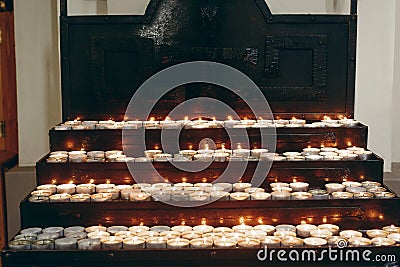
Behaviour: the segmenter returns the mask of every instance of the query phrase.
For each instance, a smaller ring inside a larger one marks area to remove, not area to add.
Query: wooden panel
[[[352,117],[354,112],[354,96],[356,33],[356,16],[272,15],[265,2],[257,0],[247,1],[193,1],[151,0],[144,16],[111,16],[67,17],[66,1],[61,1],[62,12],[61,22],[63,113],[64,120],[80,117],[84,119],[123,119],[128,102],[143,81],[159,71],[180,63],[195,61],[208,61],[226,64],[243,72],[257,84],[268,101],[275,115],[287,117],[296,116],[311,119],[320,119],[325,115]],[[239,96],[225,90],[221,87],[208,84],[185,84],[161,99],[157,108],[153,110],[153,115],[165,116],[179,103],[201,96],[213,97],[226,103],[242,116],[253,117],[252,112]],[[238,88],[245,96],[248,90],[244,88]],[[146,101],[158,100],[158,96],[153,96]],[[146,114],[134,114],[139,117]]]
[[[22,221],[22,227],[46,226],[99,225],[111,226],[116,225],[138,225],[142,223],[149,226],[158,225],[180,225],[183,221],[187,225],[193,226],[201,224],[204,217],[208,224],[215,227],[222,226],[231,227],[240,224],[241,217],[247,225],[258,225],[260,220],[265,224],[292,224],[296,225],[304,221],[314,224],[320,224],[324,222],[333,223],[348,229],[371,229],[380,228],[387,225],[398,225],[400,221],[398,215],[400,211],[400,199],[386,199],[359,200],[355,199],[347,200],[296,200],[236,201],[218,201],[210,204],[192,208],[170,206],[166,204],[152,201],[148,202],[137,202],[117,201],[102,203],[31,203],[25,200],[21,203]]]
[[[0,110],[0,121],[5,122],[5,137],[0,137],[0,150],[11,151],[9,152],[18,153],[18,140],[17,117],[16,85],[16,78],[14,32],[14,17],[12,12],[0,12],[0,29],[1,33],[0,50],[0,93],[1,97]]]
[[[243,266],[284,266],[289,267],[294,265],[294,261],[283,262],[278,260],[275,253],[273,262],[268,260],[260,261],[257,258],[258,249],[237,249],[233,250],[219,249],[207,249],[203,250],[195,249],[171,250],[139,250],[129,251],[125,250],[105,251],[13,251],[8,249],[2,252],[2,259],[5,267],[95,267],[116,266],[120,267],[143,266],[191,266],[195,267],[204,266],[210,266],[214,267],[225,266],[230,266],[234,267]],[[396,247],[369,247],[367,248],[353,248],[343,249],[343,255],[353,255],[351,251],[356,251],[360,257],[360,261],[352,261],[352,256],[348,256],[349,261],[330,261],[325,248],[313,248],[317,256],[325,255],[321,261],[296,261],[295,266],[317,267],[322,266],[347,266],[351,267],[356,266],[384,266],[385,262],[375,262],[367,261],[362,257],[363,251],[370,250],[373,252],[368,258],[373,259],[373,255],[392,255],[398,259],[400,256],[400,250]],[[295,249],[279,248],[275,252],[282,250],[284,258],[288,258],[289,252]],[[304,247],[296,249],[300,256],[309,248]],[[308,254],[304,254],[308,260]],[[339,252],[334,254],[338,256]]]
[[[266,186],[271,182],[278,180],[284,182],[291,182],[295,178],[300,181],[307,181],[313,186],[323,186],[327,181],[332,182],[341,182],[345,179],[357,181],[370,180],[382,182],[383,178],[383,160],[376,156],[372,159],[367,161],[330,161],[274,162],[270,171],[265,179],[264,185]],[[96,184],[104,183],[110,181],[116,184],[131,184],[135,183],[129,170],[126,163],[107,162],[103,163],[46,163],[44,158],[36,164],[38,184],[58,183],[59,184],[73,182],[77,184],[84,183],[88,183],[93,179]],[[134,175],[142,181],[149,183],[155,183],[160,182],[160,175],[173,183],[181,183],[184,176],[188,182],[196,183],[204,181],[211,182],[218,178],[225,170],[228,166],[228,162],[215,162],[206,168],[198,172],[184,171],[192,168],[199,169],[204,166],[204,162],[186,162],[176,163],[177,169],[169,163],[129,163]],[[230,168],[231,172],[238,174],[244,172],[241,178],[242,182],[247,182],[251,180],[256,169],[258,162],[248,162],[247,166],[242,162],[231,162]],[[234,182],[240,179],[237,175],[234,177],[225,177],[231,180],[226,182]],[[259,166],[266,167],[265,162]]]
[[[341,148],[346,148],[350,146],[355,146],[367,148],[367,144],[368,128],[363,125],[353,128],[278,128],[276,131],[276,151],[279,153],[290,151],[299,151],[307,147],[333,146]],[[85,149],[86,151],[123,149],[122,130],[104,130],[62,131],[50,130],[49,134],[50,138],[50,147],[51,151],[78,150]],[[226,149],[231,147],[229,136],[234,140],[247,140],[247,135],[252,148],[256,147],[260,148],[261,138],[259,129],[248,129],[243,133],[244,130],[234,129],[229,129],[230,136],[227,131],[222,129],[209,129],[195,130],[183,129],[182,131],[174,130],[164,130],[179,137],[179,144],[182,149],[187,149],[190,145],[196,149],[199,145],[200,141],[206,138],[210,138],[218,145],[225,144]],[[124,145],[131,150],[136,152],[138,156],[142,156],[141,148],[143,142],[139,131],[135,130],[124,130],[126,136]],[[146,142],[147,148],[152,149],[156,146],[161,147],[161,130],[146,130]],[[273,134],[273,130],[267,130],[264,140],[268,139],[268,134]],[[237,143],[246,143],[245,141],[241,142],[237,141]],[[171,151],[170,152],[175,153],[178,151]]]

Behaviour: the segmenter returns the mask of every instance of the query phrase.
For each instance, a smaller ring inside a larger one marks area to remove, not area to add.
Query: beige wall
[[[393,72],[394,74],[393,97],[392,101],[393,105],[393,110],[392,129],[393,127],[392,136],[392,156],[394,162],[400,162],[400,107],[399,103],[400,99],[400,57],[398,53],[400,53],[400,4],[397,0],[396,5],[396,11],[395,34],[395,51],[396,53],[394,59],[394,68]]]
[[[394,31],[395,13],[395,0],[378,1],[372,0],[359,1],[359,30],[357,72],[356,107],[355,111],[356,117],[370,127],[369,142],[369,148],[383,156],[386,162],[385,169],[390,171],[390,163],[392,160],[392,108],[393,86]]]
[[[57,13],[56,0],[15,0],[16,39],[19,125],[20,157],[20,162],[22,166],[32,165],[44,154],[49,150],[48,137],[48,129],[55,124],[60,122],[61,116],[58,52]],[[392,105],[400,96],[400,78],[395,75],[400,69],[400,61],[393,62],[394,55],[395,25],[395,0],[378,1],[374,0],[362,0],[359,5],[360,14],[358,56],[356,100],[356,118],[370,126],[369,143],[371,149],[383,156],[388,163],[394,159],[400,162],[400,145],[397,140],[400,133],[400,126],[392,116],[399,113],[400,109],[399,105]],[[347,13],[349,9],[349,0],[267,0],[273,13]],[[107,9],[110,14],[118,13],[122,10],[126,13],[139,14],[143,13],[149,0],[72,0],[69,6],[69,12],[74,15],[105,13]],[[397,17],[398,32],[397,36],[400,36],[400,13]],[[129,10],[122,5],[129,1],[130,5]],[[400,37],[396,45],[400,48]],[[390,164],[386,165],[386,170],[390,170]]]
[[[17,78],[18,119],[19,135],[19,152],[21,165],[32,165],[49,150],[48,129],[53,125],[60,122],[61,118],[61,105],[59,71],[58,36],[57,28],[58,28],[56,13],[57,9],[56,1],[52,0],[14,0],[15,8],[15,26],[16,48]]]

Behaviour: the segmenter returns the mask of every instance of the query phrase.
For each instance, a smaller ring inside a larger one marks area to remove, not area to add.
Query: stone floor
[[[384,183],[391,189],[399,195],[400,195],[400,163],[393,163],[392,166],[392,172],[390,173],[385,173],[384,176]]]

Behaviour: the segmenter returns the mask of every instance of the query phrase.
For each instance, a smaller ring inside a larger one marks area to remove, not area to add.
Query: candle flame
[[[206,225],[207,223],[207,222],[206,218],[202,218],[201,221],[201,225]]]
[[[245,221],[244,217],[240,217],[239,219],[239,223],[243,225],[244,225],[244,219]]]
[[[188,115],[187,117],[186,115],[184,118],[185,121],[188,121],[189,119]]]
[[[52,185],[53,184],[57,184],[57,180],[55,178],[51,180]]]
[[[294,183],[298,182],[297,181],[296,177],[295,179],[294,177],[292,181],[294,182],[292,183]]]
[[[193,149],[193,145],[189,145],[189,150],[192,150]]]
[[[154,120],[155,122],[155,117],[151,117],[149,121],[153,122]]]
[[[94,179],[90,179],[89,183],[92,184],[94,183]]]
[[[221,144],[221,149],[224,150],[225,150],[225,144]]]
[[[240,143],[237,144],[237,149],[242,149],[242,147]]]
[[[304,219],[303,221],[302,219],[301,224],[307,224],[307,223]]]
[[[167,116],[165,119],[165,121],[170,121],[171,120],[170,117]]]
[[[332,119],[328,116],[324,116],[324,120],[330,120]]]
[[[181,223],[182,227],[183,226],[186,224],[185,220],[182,220]]]
[[[216,117],[212,117],[212,120],[215,121],[216,121]]]
[[[261,218],[258,219],[258,224],[263,225],[264,223],[263,224],[263,219]]]
[[[231,121],[233,120],[233,117],[232,116],[228,116],[227,119]]]
[[[156,150],[160,149],[159,148],[159,146],[155,145],[154,148]]]
[[[182,183],[186,183],[187,182],[187,178],[186,177],[182,177]]]
[[[327,223],[327,218],[326,215],[323,219],[323,223]]]
[[[74,183],[72,179],[71,181],[70,179],[69,184],[73,184]]]
[[[111,183],[110,179],[107,179],[106,182],[106,184],[110,184]]]
[[[207,183],[207,178],[202,178],[202,183]]]
[[[142,222],[140,222],[139,226],[144,226],[144,223]]]

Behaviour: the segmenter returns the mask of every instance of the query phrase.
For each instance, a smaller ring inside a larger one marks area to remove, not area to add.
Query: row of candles
[[[157,121],[154,117],[147,121],[123,121],[117,122],[112,120],[102,121],[79,121],[81,120],[68,121],[53,128],[56,130],[83,130],[106,129],[138,129],[144,127],[147,129],[180,129],[184,127],[190,129],[226,128],[280,128],[284,127],[291,128],[305,127],[310,128],[333,127],[355,127],[359,124],[356,120],[344,118],[342,119],[332,119],[326,116],[323,120],[316,122],[307,122],[306,120],[293,118],[290,120],[277,119],[279,120],[269,120],[261,119],[257,120],[247,119],[233,119],[232,117],[228,116],[227,120],[218,120],[214,118],[210,120],[202,118],[197,118],[194,120],[189,120],[189,117],[186,117],[182,120],[174,121],[167,117],[164,121]]]
[[[189,149],[180,151],[174,155],[166,153],[158,149],[144,151],[144,157],[135,158],[124,155],[123,151],[116,150],[110,151],[73,151],[69,152],[65,151],[52,151],[46,161],[49,163],[65,163],[69,161],[74,163],[89,162],[147,162],[152,161],[157,162],[180,161],[184,162],[189,161],[215,161],[220,162],[240,160],[294,161],[302,161],[306,160],[310,161],[331,160],[367,160],[374,156],[372,152],[360,147],[349,147],[346,149],[340,149],[332,147],[312,148],[304,148],[302,152],[286,152],[281,155],[276,153],[269,153],[267,149],[243,149],[239,143],[236,149],[232,150],[226,149],[223,145],[221,149],[213,150],[206,145],[204,149],[198,150]]]
[[[9,248],[16,250],[72,250],[76,249],[85,250],[96,250],[103,249],[107,250],[126,249],[182,249],[189,248],[200,249],[223,248],[227,249],[240,248],[279,247],[297,247],[308,246],[313,247],[334,246],[341,242],[345,242],[351,246],[394,246],[400,243],[400,227],[392,225],[386,226],[381,229],[373,229],[365,231],[349,230],[340,230],[339,226],[332,224],[313,225],[304,223],[296,226],[283,224],[275,226],[269,225],[260,225],[252,226],[242,223],[231,228],[227,227],[215,227],[204,224],[192,227],[187,225],[169,226],[158,225],[151,227],[142,225],[129,227],[125,226],[113,226],[109,227],[99,226],[92,226],[88,227],[76,226],[66,228],[60,227],[50,227],[43,229],[38,227],[23,229],[9,244]]]
[[[235,201],[254,200],[296,200],[319,199],[354,199],[389,198],[397,197],[394,193],[386,192],[386,188],[382,187],[380,183],[372,181],[360,182],[327,183],[324,189],[314,188],[310,189],[309,183],[303,182],[284,183],[278,182],[270,184],[271,188],[270,194],[263,188],[253,187],[251,183],[237,183],[233,184],[227,183],[200,183],[194,184],[185,182],[172,185],[168,183],[124,185],[106,184],[81,184],[77,185],[73,184],[64,184],[56,185],[52,184],[40,185],[31,193],[30,202],[100,202],[116,200],[127,200],[135,202],[152,201],[204,201],[231,200]]]

